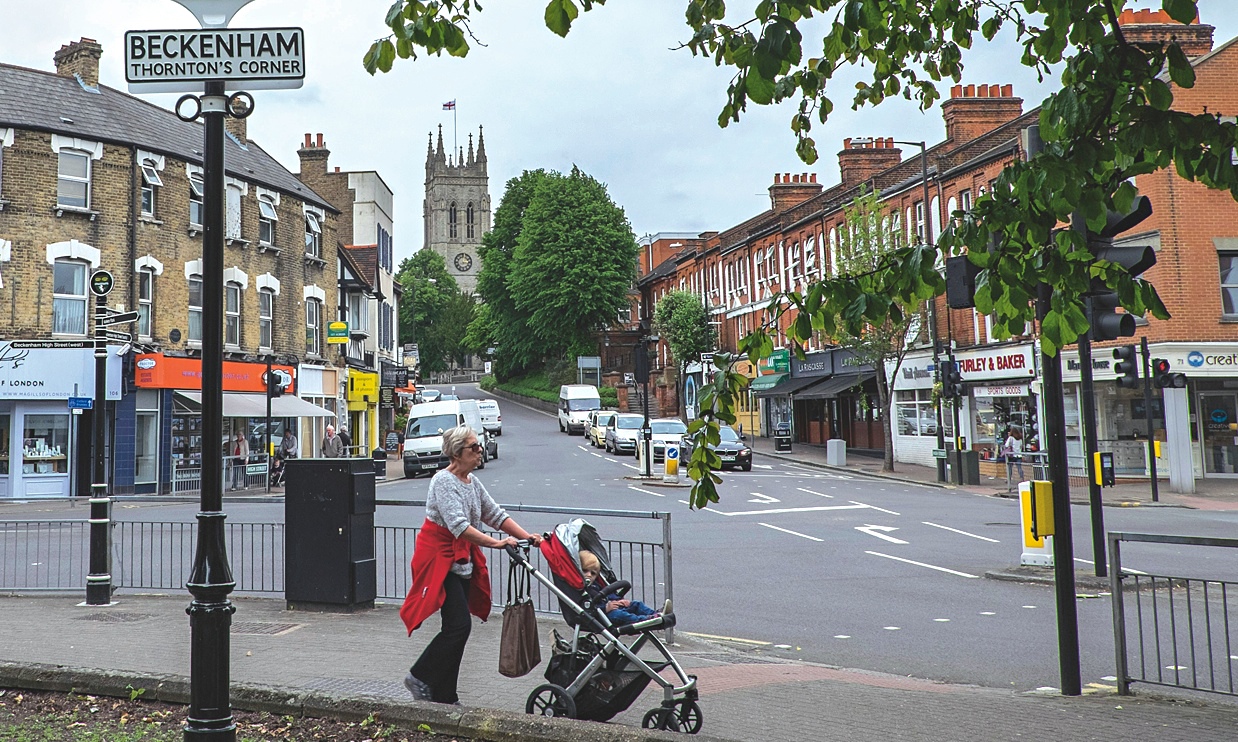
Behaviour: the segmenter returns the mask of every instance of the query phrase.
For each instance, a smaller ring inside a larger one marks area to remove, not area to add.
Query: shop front
[[[744,357],[734,362],[732,370],[750,380],[748,390],[741,390],[736,399],[736,422],[737,430],[747,435],[758,436],[762,435],[759,415],[758,411],[759,405],[752,388],[758,377],[757,368]]]
[[[70,409],[70,400],[94,399],[95,362],[93,344],[88,341],[14,341],[0,342],[0,498],[61,497],[86,493],[73,483],[83,470],[89,475],[92,410]],[[114,402],[121,399],[122,360],[110,347],[107,359],[107,400]]]
[[[793,395],[797,439],[804,442],[821,444],[830,439],[843,439],[850,449],[884,451],[884,443],[881,427],[881,411],[875,401],[878,397],[875,376],[871,365],[862,363],[850,349],[835,348],[808,354],[803,361],[792,359],[792,376],[810,382]]]
[[[956,406],[964,449],[978,451],[982,462],[990,462],[994,471],[998,467],[1002,442],[1011,434],[1021,439],[1025,451],[1033,453],[1040,449],[1037,407],[1031,384],[1036,376],[1035,351],[1031,343],[988,347],[955,351],[954,357],[967,393],[962,399],[942,401],[941,414],[944,438],[949,449],[955,437],[953,427]],[[927,466],[937,465],[932,451],[937,448],[937,415],[935,393],[936,374],[931,353],[921,352],[905,358],[894,380],[893,418],[896,461]]]
[[[348,428],[353,444],[352,450],[348,453],[352,456],[368,456],[371,451],[379,445],[379,434],[378,417],[380,378],[378,373],[349,368],[347,372],[346,397],[349,423]]]
[[[266,363],[223,361],[223,432],[219,444],[224,454],[224,481],[229,489],[264,485],[268,468],[267,440],[277,444],[286,428],[296,430],[298,418],[332,416],[331,412],[295,397],[298,390],[297,368],[277,363],[270,368],[286,373],[293,381],[283,395],[270,399],[270,431],[267,427]],[[140,396],[143,390],[165,390],[171,394],[166,439],[162,448],[171,464],[158,486],[159,491],[186,492],[197,491],[200,487],[203,453],[209,442],[203,440],[201,401],[201,359],[142,353],[136,357],[134,382]],[[237,454],[246,448],[250,451],[246,458]],[[162,427],[157,419],[153,424],[158,429]],[[240,445],[237,435],[245,441],[245,446]]]
[[[297,435],[302,458],[313,458],[319,455],[319,444],[325,437],[325,429],[328,424],[338,424],[339,412],[342,408],[339,375],[336,367],[305,364],[299,366],[298,385],[298,395],[302,400],[331,413],[330,417],[322,416],[302,417]]]

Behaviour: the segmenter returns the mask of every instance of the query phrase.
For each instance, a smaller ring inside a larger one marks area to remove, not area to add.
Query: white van
[[[589,412],[602,409],[599,393],[595,386],[581,384],[561,385],[558,408],[558,417],[560,430],[569,434],[576,432],[583,433],[586,425]]]
[[[409,410],[403,449],[403,463],[405,476],[411,478],[423,471],[433,471],[447,466],[451,462],[442,452],[442,433],[450,428],[465,424],[469,425],[483,444],[483,459],[478,468],[484,468],[487,461],[498,458],[498,443],[484,430],[476,399],[433,402],[413,405]]]

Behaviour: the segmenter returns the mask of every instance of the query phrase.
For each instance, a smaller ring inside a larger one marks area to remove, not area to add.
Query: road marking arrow
[[[863,526],[858,526],[854,529],[896,544],[907,544],[908,542],[877,531],[891,532],[899,529],[894,527],[867,524]]]
[[[780,502],[780,499],[757,492],[751,492],[754,498],[747,501],[762,504],[771,504]]]

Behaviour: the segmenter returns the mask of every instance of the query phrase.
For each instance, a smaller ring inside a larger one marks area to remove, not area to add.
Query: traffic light
[[[284,395],[285,385],[282,372],[273,370],[266,375],[266,380],[268,395],[273,398]]]
[[[1158,359],[1152,359],[1152,369],[1153,381],[1156,387],[1161,388],[1185,388],[1187,384],[1186,375],[1182,373],[1171,372],[1171,363],[1166,359]]]
[[[1136,388],[1139,381],[1139,367],[1136,356],[1137,350],[1134,344],[1113,348],[1113,356],[1116,361],[1114,365],[1114,370],[1118,377],[1117,382],[1118,386],[1124,388]]]
[[[1146,196],[1139,196],[1134,200],[1131,210],[1125,214],[1114,211],[1108,213],[1105,227],[1098,233],[1085,228],[1080,217],[1075,219],[1075,228],[1084,230],[1088,249],[1097,260],[1105,260],[1122,266],[1133,279],[1156,264],[1156,254],[1150,245],[1131,245],[1113,246],[1113,237],[1129,230],[1145,220],[1152,212],[1152,205]],[[1102,341],[1135,336],[1135,319],[1131,314],[1116,312],[1121,303],[1116,293],[1099,280],[1094,280],[1090,296],[1091,302],[1090,337],[1092,341]]]
[[[962,376],[958,369],[957,364],[953,359],[939,361],[939,374],[942,385],[942,398],[953,399],[962,397],[964,393]]]

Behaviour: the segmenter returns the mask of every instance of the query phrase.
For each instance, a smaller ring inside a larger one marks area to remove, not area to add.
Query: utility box
[[[326,459],[291,459],[286,464],[285,513],[285,599],[289,610],[348,612],[373,608],[376,592],[376,571],[374,531],[375,481],[373,460],[367,458],[330,458]]]
[[[954,484],[963,485],[980,485],[979,452],[971,450],[964,450],[957,453],[953,451],[949,452],[947,460],[951,468],[951,480]]]
[[[826,443],[826,461],[827,465],[837,467],[846,467],[847,463],[847,454],[846,441],[843,439],[829,439]]]
[[[384,481],[387,477],[387,452],[385,448],[380,447],[374,449],[372,453],[374,477],[379,481]]]

